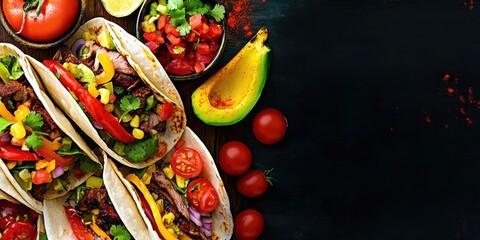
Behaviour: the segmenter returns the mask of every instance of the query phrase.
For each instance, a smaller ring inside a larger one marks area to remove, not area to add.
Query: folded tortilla
[[[100,136],[84,111],[80,108],[78,104],[60,82],[49,70],[42,67],[43,65],[31,57],[27,57],[35,69],[42,77],[43,83],[53,99],[68,116],[110,156],[122,164],[132,168],[143,168],[160,160],[171,149],[172,149],[180,138],[186,127],[186,117],[182,100],[178,92],[161,65],[153,54],[133,36],[129,34],[120,27],[114,23],[101,18],[95,18],[88,21],[80,27],[74,35],[66,42],[66,46],[71,47],[78,39],[82,38],[82,34],[87,31],[97,33],[104,31],[108,31],[116,47],[116,51],[125,56],[129,64],[133,67],[144,84],[152,90],[158,101],[172,103],[174,107],[173,116],[166,121],[166,132],[163,134],[157,134],[159,145],[166,146],[166,151],[160,152],[153,157],[140,162],[132,163],[112,150]]]
[[[111,160],[107,158],[106,152],[102,151],[101,158],[104,165],[103,173],[102,174],[103,182],[107,190],[110,200],[123,223],[134,239],[149,239],[149,233],[132,197],[113,170],[116,168]],[[44,200],[44,207],[45,225],[47,232],[48,239],[75,239],[75,236],[65,213],[64,206],[68,202],[71,195],[71,191],[69,194],[57,199],[49,200]]]
[[[45,92],[40,79],[29,63],[26,59],[26,55],[21,52],[18,48],[11,44],[4,43],[0,43],[0,56],[8,55],[16,57],[24,72],[25,76],[37,97],[40,101],[45,109],[56,124],[86,155],[91,160],[99,164],[101,164],[93,152],[84,141],[61,111],[56,108]],[[0,159],[0,181],[1,179],[0,189],[4,191],[26,205],[39,212],[43,211],[43,206],[42,202],[34,198],[31,193],[22,189],[10,172],[4,161]],[[44,196],[47,200],[65,195],[68,191],[83,183],[93,172],[85,174],[80,178],[75,177],[69,170],[66,180],[67,183],[61,191],[56,191],[53,189],[48,189]],[[18,197],[19,194],[22,198]]]
[[[211,230],[212,234],[211,239],[231,239],[233,232],[233,220],[230,208],[229,198],[226,191],[222,180],[217,169],[213,158],[204,144],[192,130],[187,127],[182,137],[185,142],[182,147],[187,147],[192,148],[199,152],[204,162],[202,171],[200,176],[207,178],[216,190],[219,198],[219,204],[212,213],[212,228]],[[136,203],[136,205],[144,219],[149,231],[151,235],[151,239],[160,239],[158,235],[153,228],[152,223],[149,221],[144,212],[139,197],[136,188],[124,177],[133,171],[132,169],[124,168],[117,169],[113,168],[129,191]],[[175,149],[168,153],[164,159],[168,163],[175,151]]]

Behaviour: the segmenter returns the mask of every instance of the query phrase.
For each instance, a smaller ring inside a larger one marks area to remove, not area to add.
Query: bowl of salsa
[[[156,56],[172,80],[191,80],[199,78],[206,75],[220,59],[226,44],[225,11],[225,7],[221,4],[198,0],[181,1],[175,0],[147,0],[141,6],[137,20],[137,26],[136,35]]]

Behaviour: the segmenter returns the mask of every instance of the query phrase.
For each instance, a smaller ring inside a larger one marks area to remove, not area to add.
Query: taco
[[[0,174],[9,181],[2,181],[0,188],[8,194],[13,196],[18,194],[35,210],[42,211],[42,200],[61,196],[83,182],[100,167],[100,162],[84,141],[77,133],[66,117],[56,108],[44,92],[36,73],[32,71],[31,67],[25,59],[25,55],[17,48],[10,44],[0,44],[0,73],[2,80],[0,84]]]
[[[47,239],[44,226],[43,216],[28,206],[24,205],[9,195],[2,191],[0,191],[0,239],[12,239],[35,240],[37,239],[42,240]]]
[[[104,162],[104,169],[89,177],[85,183],[77,187],[67,195],[63,197],[51,200],[44,200],[44,208],[45,224],[49,239],[122,239],[126,240],[131,239],[149,239],[149,233],[135,204],[133,199],[112,168],[112,164],[111,160],[107,160],[107,155],[102,151]]]
[[[186,126],[186,119],[182,101],[177,91],[166,74],[160,75],[164,70],[155,58],[142,51],[134,54],[127,51],[123,42],[134,37],[124,32],[120,39],[116,32],[112,30],[120,27],[102,18],[95,18],[82,25],[69,41],[61,47],[52,60],[44,60],[43,64],[52,72],[44,72],[33,58],[29,58],[35,69],[47,79],[44,84],[54,99],[60,106],[79,126],[90,137],[113,158],[123,164],[133,168],[143,168],[161,159],[175,144],[180,138]]]
[[[162,162],[158,162],[144,169],[119,168],[116,172],[134,198],[153,239],[230,239],[232,235],[233,223],[228,196],[212,157],[205,146],[197,136],[187,127],[182,138],[177,146],[166,156]]]

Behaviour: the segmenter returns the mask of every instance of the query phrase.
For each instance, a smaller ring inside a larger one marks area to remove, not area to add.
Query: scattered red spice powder
[[[244,36],[248,38],[252,37],[253,33],[251,29],[251,23],[253,19],[254,13],[254,8],[255,6],[252,0],[220,0],[220,3],[226,7],[228,13],[227,18],[227,24],[229,28],[230,33],[234,35],[232,38],[236,36]],[[262,0],[261,3],[266,3],[266,0]]]

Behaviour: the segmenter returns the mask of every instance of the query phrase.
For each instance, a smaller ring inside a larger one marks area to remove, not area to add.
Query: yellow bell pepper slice
[[[94,215],[92,215],[92,223],[90,225],[91,228],[95,233],[97,235],[103,240],[111,240],[111,238],[101,229],[97,226],[95,222],[96,222],[96,216]]]
[[[97,58],[99,62],[102,66],[104,70],[105,71],[101,74],[96,76],[96,83],[99,85],[109,82],[112,78],[115,72],[114,67],[112,62],[108,56],[107,53],[101,53],[97,55]]]
[[[134,174],[130,174],[128,175],[127,175],[126,179],[135,185],[140,191],[142,193],[148,204],[151,209],[154,218],[159,230],[161,234],[165,239],[166,240],[171,240],[178,239],[170,233],[164,225],[163,222],[158,206],[155,201],[153,197],[148,190],[144,183]]]
[[[3,102],[0,102],[0,116],[1,116],[6,119],[6,120],[11,122],[15,122],[15,118],[13,114],[10,113],[6,107]]]

